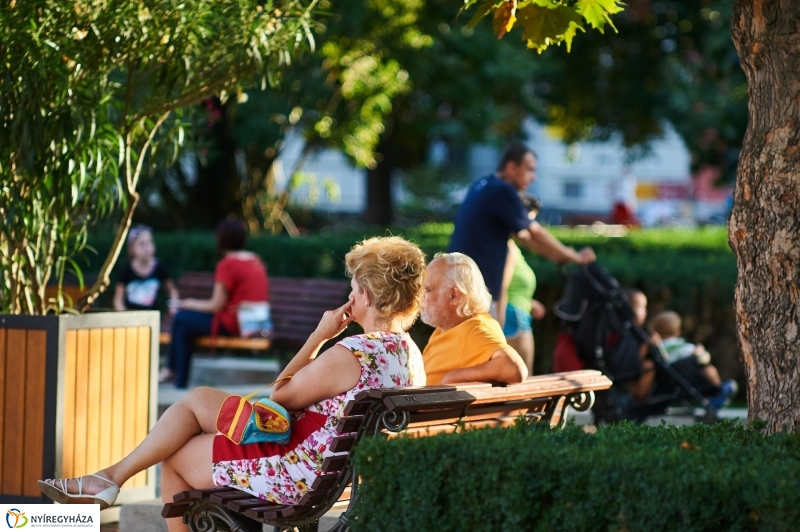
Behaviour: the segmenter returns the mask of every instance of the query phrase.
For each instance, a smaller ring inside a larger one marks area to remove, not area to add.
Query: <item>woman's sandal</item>
[[[89,500],[91,504],[99,504],[101,511],[113,505],[119,493],[120,489],[114,482],[102,476],[95,474],[88,474],[87,476],[91,476],[102,480],[112,486],[92,495],[83,493],[83,477],[76,478],[78,489],[78,493],[69,493],[67,490],[68,479],[42,480],[37,481],[40,489],[44,495],[61,504],[77,503]],[[56,486],[56,482],[60,482],[60,486]]]

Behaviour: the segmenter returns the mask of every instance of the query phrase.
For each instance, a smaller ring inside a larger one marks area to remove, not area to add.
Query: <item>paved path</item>
[[[682,409],[672,411],[668,409],[667,414],[660,416],[655,416],[647,419],[646,424],[656,426],[660,425],[664,422],[669,425],[688,425],[696,423],[696,420]],[[724,408],[718,412],[721,419],[737,419],[743,422],[747,420],[747,408]],[[570,411],[568,419],[575,419],[576,423],[582,425],[592,423],[592,417],[591,412],[578,412]],[[698,410],[695,414],[700,415],[703,410]]]

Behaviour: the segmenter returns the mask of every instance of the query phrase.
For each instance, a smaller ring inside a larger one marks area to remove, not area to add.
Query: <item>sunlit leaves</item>
[[[613,22],[611,20],[610,15],[623,11],[621,3],[616,0],[578,0],[577,7],[577,12],[584,17],[589,24],[594,28],[602,31],[606,22],[614,28]]]
[[[540,53],[548,47],[565,42],[568,50],[578,30],[584,31],[583,23],[588,23],[591,27],[602,31],[606,23],[613,27],[611,16],[622,11],[621,3],[617,0],[514,0],[486,0],[479,4],[468,25],[471,29],[482,19],[491,13],[494,33],[500,38],[517,26],[523,28],[523,38],[529,48],[536,48]],[[466,10],[477,4],[477,0],[466,0],[462,10]]]
[[[529,4],[519,9],[518,21],[524,28],[523,37],[529,48],[536,48],[540,53],[550,45],[557,44],[565,39],[568,48],[574,35],[574,28],[580,25],[581,18],[572,8],[561,5],[551,4],[544,7],[536,4]],[[572,27],[572,33],[568,32]]]
[[[496,7],[493,19],[493,28],[498,38],[502,38],[506,32],[513,28],[516,19],[517,1],[515,0],[503,1],[499,7]]]

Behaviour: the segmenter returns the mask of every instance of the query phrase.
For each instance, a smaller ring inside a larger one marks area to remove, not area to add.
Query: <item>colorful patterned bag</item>
[[[216,422],[217,430],[237,445],[260,442],[273,442],[283,445],[288,443],[291,435],[289,413],[279,404],[267,398],[260,398],[255,404],[249,401],[267,386],[246,396],[239,396],[233,395],[226,398],[219,410]]]

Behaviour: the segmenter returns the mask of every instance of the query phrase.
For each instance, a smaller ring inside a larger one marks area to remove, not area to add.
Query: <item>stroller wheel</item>
[[[703,409],[702,414],[695,416],[695,421],[702,424],[712,425],[719,421],[719,417],[717,411],[712,407]]]

